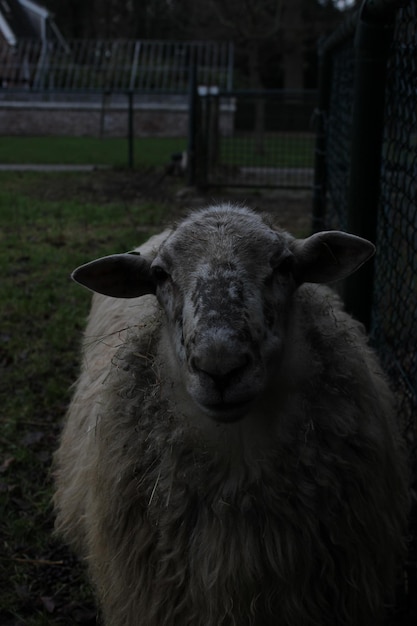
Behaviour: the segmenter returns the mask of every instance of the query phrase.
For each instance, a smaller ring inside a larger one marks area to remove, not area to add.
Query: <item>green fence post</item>
[[[351,152],[348,199],[348,227],[349,231],[375,242],[376,238],[380,182],[381,159],[383,134],[386,74],[389,49],[393,37],[395,12],[392,2],[388,3],[390,7],[382,17],[369,14],[366,0],[360,10],[355,42],[356,50]],[[369,329],[371,320],[374,267],[373,261],[369,261],[364,267],[347,280],[344,292],[346,308]]]

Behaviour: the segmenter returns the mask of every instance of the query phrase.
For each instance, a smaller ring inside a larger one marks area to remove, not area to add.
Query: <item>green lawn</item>
[[[166,206],[148,201],[94,202],[91,195],[97,182],[87,187],[88,180],[74,175],[42,175],[2,172],[0,180],[0,423],[0,625],[37,626],[52,624],[94,623],[94,605],[81,566],[72,559],[69,551],[52,537],[53,519],[51,504],[51,455],[57,444],[57,439],[79,363],[79,343],[90,301],[90,294],[70,281],[69,274],[79,264],[97,256],[130,249],[158,229],[167,216]],[[77,198],[84,186],[88,192],[87,199]],[[77,193],[72,194],[71,187],[76,185]]]
[[[92,164],[122,167],[128,164],[128,141],[122,138],[110,138],[103,139],[87,137],[1,137],[0,142],[0,164]],[[280,133],[266,136],[260,141],[253,134],[233,137],[225,137],[220,140],[220,150],[219,165],[298,168],[313,167],[314,136],[310,135]],[[147,137],[134,140],[134,165],[163,166],[169,164],[172,153],[184,151],[187,146],[186,138],[153,138]]]
[[[128,164],[128,141],[123,138],[102,139],[90,137],[0,137],[0,164],[87,164],[108,165],[120,167]],[[170,162],[171,154],[185,149],[187,141],[183,138],[143,138],[134,140],[134,165],[144,165],[157,166],[164,165]]]

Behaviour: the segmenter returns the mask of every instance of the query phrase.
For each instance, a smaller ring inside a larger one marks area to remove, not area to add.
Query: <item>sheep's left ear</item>
[[[305,282],[318,283],[327,283],[343,279],[353,273],[375,253],[375,246],[368,240],[349,234],[338,231],[322,231],[302,240],[294,240],[290,246],[294,255],[294,277],[299,285]]]
[[[107,256],[94,260],[75,269],[71,276],[75,281],[95,292],[105,295],[120,298],[132,298],[155,292],[155,286],[150,274],[150,263],[138,253],[134,252]]]

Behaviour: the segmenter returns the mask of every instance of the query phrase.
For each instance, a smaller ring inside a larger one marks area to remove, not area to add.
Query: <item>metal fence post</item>
[[[356,50],[351,152],[348,200],[348,227],[351,232],[375,242],[376,236],[383,134],[386,74],[389,49],[393,37],[395,13],[391,6],[382,18],[376,19],[369,14],[366,0],[360,10],[355,42]],[[347,309],[369,329],[371,318],[374,271],[374,262],[368,262],[361,270],[349,278],[346,282],[344,295]]]
[[[128,94],[128,167],[133,170],[134,164],[134,95],[133,91],[129,91]]]

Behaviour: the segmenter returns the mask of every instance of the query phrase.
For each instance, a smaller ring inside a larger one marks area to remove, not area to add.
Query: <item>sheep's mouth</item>
[[[252,404],[252,400],[248,401],[236,402],[221,402],[217,403],[200,405],[202,409],[209,417],[215,421],[223,423],[231,423],[239,421],[245,417],[249,410]]]

